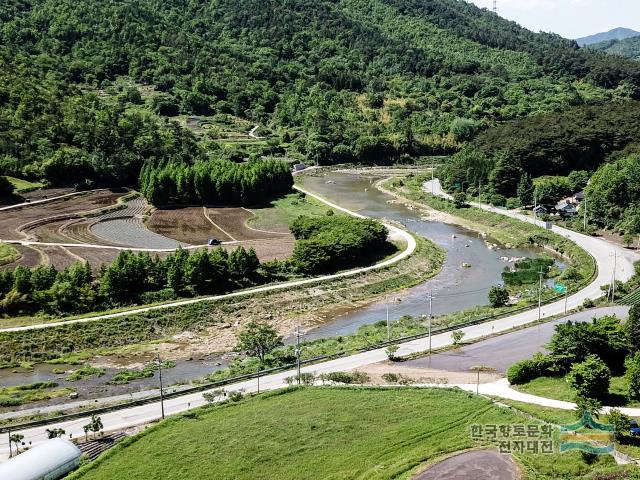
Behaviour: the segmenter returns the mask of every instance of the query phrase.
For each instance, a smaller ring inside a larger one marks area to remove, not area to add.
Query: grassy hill
[[[477,131],[501,121],[563,110],[570,106],[640,97],[640,90],[622,86],[640,86],[640,64],[580,48],[573,42],[554,35],[533,33],[474,5],[454,0],[296,0],[220,0],[214,3],[197,0],[8,0],[0,7],[0,173],[22,178],[45,178],[55,184],[135,184],[143,162],[190,161],[207,156],[240,159],[252,155],[283,155],[323,162],[384,162],[408,155],[454,152]],[[239,142],[250,124],[262,124],[269,141]],[[236,129],[233,142],[219,134],[230,126]]]
[[[308,388],[271,393],[237,403],[204,408],[166,421],[123,443],[70,478],[78,480],[125,478],[132,480],[158,478],[169,479],[250,479],[259,478],[282,479],[373,479],[410,478],[410,474],[441,457],[473,446],[470,436],[470,424],[528,424],[533,421],[507,410],[495,407],[489,401],[461,391],[435,389]],[[620,471],[610,457],[601,457],[588,465],[577,452],[560,455],[524,455],[517,458],[528,478],[594,478],[599,473]]]

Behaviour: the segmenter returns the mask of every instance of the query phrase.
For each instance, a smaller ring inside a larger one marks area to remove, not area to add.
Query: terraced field
[[[139,197],[127,202],[126,208],[108,213],[99,217],[98,222],[92,225],[90,230],[95,236],[112,244],[121,245],[126,247],[156,249],[174,249],[189,246],[187,242],[180,242],[151,231],[144,225],[143,216],[149,207],[144,198]]]
[[[249,210],[242,208],[230,208],[206,208],[206,214],[209,219],[235,241],[250,240],[255,240],[273,238],[283,239],[288,236],[278,233],[270,232],[253,229],[247,227],[247,221],[254,216]]]
[[[163,209],[155,210],[147,222],[146,225],[148,229],[155,233],[187,244],[198,245],[206,244],[209,238],[215,238],[223,242],[234,240],[217,227],[207,218],[203,207],[183,207],[185,208]]]
[[[23,240],[29,238],[29,232],[38,227],[62,220],[67,220],[78,216],[82,213],[93,211],[115,204],[118,198],[125,193],[103,190],[82,195],[52,201],[47,203],[31,205],[26,205],[22,207],[4,211],[0,216],[0,238],[7,240]]]

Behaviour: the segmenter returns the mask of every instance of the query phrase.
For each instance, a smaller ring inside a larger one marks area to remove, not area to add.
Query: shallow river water
[[[510,249],[490,250],[479,234],[457,226],[436,222],[422,220],[419,213],[397,203],[389,203],[390,197],[374,188],[375,178],[339,173],[329,173],[323,176],[306,177],[302,183],[308,189],[340,205],[367,216],[400,222],[411,232],[430,239],[446,250],[446,259],[441,273],[430,280],[408,290],[400,295],[393,295],[389,302],[390,319],[395,320],[404,315],[418,316],[428,314],[428,294],[433,296],[432,307],[434,315],[450,313],[488,303],[488,292],[491,286],[502,283],[501,274],[507,264],[500,257],[529,257],[539,252],[534,249]],[[347,335],[355,332],[359,326],[386,319],[386,301],[379,302],[345,312],[309,332],[306,338],[317,338],[325,336]],[[469,264],[471,268],[465,268],[462,264]]]

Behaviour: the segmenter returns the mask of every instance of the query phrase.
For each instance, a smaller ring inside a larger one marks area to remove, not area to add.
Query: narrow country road
[[[628,280],[634,273],[633,263],[640,258],[635,254],[601,240],[583,235],[564,229],[554,227],[554,231],[572,240],[594,256],[598,267],[598,273],[595,281],[579,292],[569,297],[567,303],[569,310],[580,307],[586,298],[594,299],[604,295],[599,286],[609,283],[613,276],[614,269],[613,252],[617,252],[616,279],[623,281]],[[160,404],[159,402],[121,410],[102,415],[102,419],[106,432],[143,424],[160,418]],[[534,309],[504,318],[468,327],[462,328],[466,340],[475,340],[532,323],[538,319],[538,310]],[[382,348],[314,365],[304,367],[301,372],[312,372],[316,374],[350,370],[386,360],[388,355]],[[179,413],[206,404],[201,393],[195,393],[165,401],[164,406],[167,415]],[[260,391],[278,389],[286,385],[285,378],[295,375],[295,371],[288,371],[260,378]],[[403,356],[412,353],[423,352],[428,349],[428,339],[422,338],[401,344],[397,354]],[[410,245],[402,254],[376,266],[361,270],[369,270],[382,267],[384,263],[390,264],[398,261],[398,257],[406,258],[415,248],[415,241],[412,236],[392,226],[391,232],[404,235]],[[47,437],[45,430],[52,425],[21,431],[25,436],[25,441],[36,443],[45,441]],[[87,417],[54,425],[64,429],[75,436],[82,435],[82,426],[88,422]],[[561,300],[542,307],[541,314],[543,318],[562,314],[565,310],[565,301]],[[432,348],[437,349],[450,346],[452,341],[450,332],[432,336]],[[228,386],[226,390],[242,390],[246,392],[254,392],[257,388],[257,380],[250,380]],[[515,395],[508,385],[489,384],[493,387],[482,386],[481,392],[488,388],[497,395],[504,394]],[[484,206],[480,207],[532,223],[533,220],[521,215]],[[8,442],[0,442],[0,459],[6,458],[8,453]],[[352,213],[345,209],[329,202],[316,195],[305,192],[339,210]],[[178,305],[207,299],[195,299],[190,301],[174,303]],[[302,282],[308,283],[322,281],[322,277]],[[342,276],[353,275],[353,272],[344,272]],[[275,286],[271,288],[288,288],[290,286]],[[473,389],[476,387],[467,385],[462,388]]]

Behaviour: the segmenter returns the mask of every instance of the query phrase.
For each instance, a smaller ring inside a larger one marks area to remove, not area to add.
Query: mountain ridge
[[[602,32],[584,37],[578,38],[575,41],[582,47],[609,41],[618,40],[622,40],[636,36],[640,36],[640,32],[627,28],[619,27],[606,32]]]

